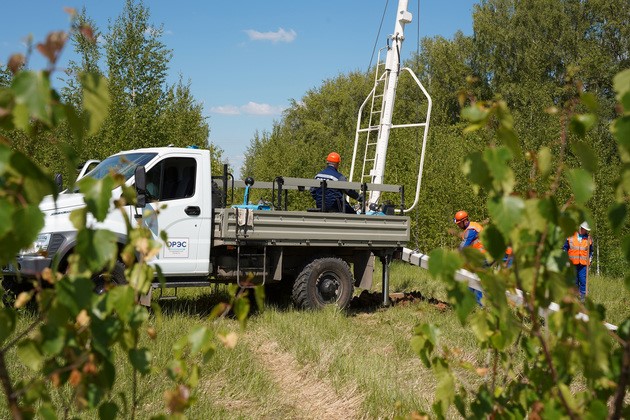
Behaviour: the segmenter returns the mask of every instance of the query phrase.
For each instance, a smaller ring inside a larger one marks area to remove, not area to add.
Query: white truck
[[[254,184],[239,182],[230,184],[246,188],[244,205],[227,206],[228,176],[226,168],[222,177],[222,188],[214,188],[209,150],[182,148],[151,148],[121,152],[106,159],[85,176],[101,178],[112,169],[124,175],[128,185],[135,185],[141,207],[127,207],[128,216],[139,220],[149,228],[157,240],[164,230],[168,237],[152,264],[158,264],[167,279],[165,287],[205,286],[217,282],[235,282],[244,286],[259,284],[292,284],[292,297],[298,307],[315,308],[330,304],[346,307],[351,299],[354,287],[369,288],[372,282],[374,256],[382,261],[384,303],[388,304],[389,261],[402,251],[410,236],[410,219],[403,215],[412,210],[418,201],[431,106],[430,97],[411,69],[401,67],[400,59],[405,25],[413,19],[407,8],[408,0],[399,0],[394,31],[386,49],[386,60],[381,62],[381,51],[375,70],[374,87],[359,110],[350,178],[356,175],[361,182],[322,182],[317,180],[279,177],[272,182]],[[22,252],[16,259],[16,264],[3,269],[5,278],[22,274],[28,276],[37,275],[57,257],[62,271],[76,243],[76,232],[69,220],[69,212],[84,205],[82,194],[66,191],[55,201],[47,199],[40,205],[46,216],[45,226],[33,247]],[[422,128],[423,134],[415,197],[412,205],[406,208],[402,187],[383,184],[389,133],[396,128]],[[287,211],[285,192],[290,189],[303,191],[311,187],[350,189],[361,189],[364,197],[369,197],[369,212],[364,206],[358,214],[300,211]],[[394,99],[399,75],[404,72],[409,73],[426,99],[426,120],[417,123],[393,124]],[[273,206],[250,205],[247,200],[249,188],[271,188]],[[102,226],[118,234],[120,245],[125,243],[126,228],[122,216],[113,211]],[[400,193],[400,205],[395,216],[392,207],[380,203],[382,193]],[[120,262],[112,273],[115,281],[124,282],[124,268]],[[97,291],[102,289],[103,275],[95,278]],[[364,160],[359,174],[358,165],[360,155]],[[154,211],[165,204],[167,208]]]
[[[275,183],[259,183],[261,187],[272,188],[279,206],[239,205],[225,206],[225,195],[229,180],[225,173],[220,183],[212,180],[210,152],[202,149],[165,147],[125,151],[107,158],[86,175],[98,179],[104,177],[112,170],[125,176],[128,185],[136,185],[139,206],[126,206],[127,216],[143,223],[162,244],[159,254],[150,264],[158,264],[167,280],[165,287],[207,286],[213,283],[236,282],[243,286],[293,282],[293,300],[301,308],[316,308],[329,304],[345,307],[350,301],[355,286],[369,288],[372,280],[372,256],[379,257],[384,263],[386,274],[388,263],[396,252],[400,252],[409,239],[409,218],[405,216],[331,213],[319,211],[289,211],[282,208],[283,192],[292,189],[307,189],[323,182],[312,179],[277,178]],[[20,274],[27,277],[39,274],[57,258],[59,271],[63,271],[76,244],[76,231],[69,219],[70,212],[85,205],[82,194],[66,190],[55,201],[47,197],[40,206],[45,215],[45,226],[33,247],[17,255],[16,264],[5,268],[4,276]],[[116,233],[122,248],[126,239],[126,224],[121,212],[111,212],[100,226]],[[380,191],[399,191],[396,186],[329,182],[327,188],[374,188]],[[124,283],[124,266],[120,262],[111,274],[115,282]],[[103,275],[94,277],[96,292],[103,291]],[[253,179],[246,184],[236,182],[236,186],[245,186],[248,195]],[[169,239],[165,242],[160,239],[160,231],[165,231]],[[113,190],[113,199],[119,198],[121,187]],[[156,279],[154,289],[160,285]]]

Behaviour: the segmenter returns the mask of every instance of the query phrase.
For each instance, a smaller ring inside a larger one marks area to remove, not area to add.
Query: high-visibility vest
[[[465,236],[466,232],[470,229],[474,229],[477,233],[477,238],[472,242],[470,246],[479,250],[480,252],[485,253],[485,249],[483,245],[479,239],[479,236],[483,228],[479,223],[475,222],[469,222],[469,224],[462,234],[462,240]]]
[[[568,255],[571,262],[575,265],[581,264],[586,266],[590,265],[590,254],[589,256],[590,247],[592,243],[592,239],[589,237],[582,239],[581,240],[579,236],[577,232],[575,234],[567,239],[569,244]]]

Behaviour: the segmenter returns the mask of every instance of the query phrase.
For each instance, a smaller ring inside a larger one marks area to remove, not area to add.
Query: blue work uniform
[[[354,190],[342,190],[331,188],[326,188],[325,195],[325,205],[326,211],[333,212],[355,213],[355,211],[348,203],[343,196],[344,193],[354,199],[359,200],[360,194]],[[342,181],[347,182],[347,178],[343,175],[332,165],[328,165],[315,176],[315,179],[329,181]],[[322,208],[322,187],[311,187],[310,192],[318,208]]]

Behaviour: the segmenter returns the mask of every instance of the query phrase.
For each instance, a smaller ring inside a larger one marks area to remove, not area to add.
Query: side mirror
[[[135,170],[135,185],[137,196],[137,202],[136,206],[142,208],[146,207],[146,193],[147,195],[146,186],[146,170],[144,166],[138,166]]]
[[[61,192],[63,188],[63,178],[62,174],[58,173],[56,173],[54,177],[54,181],[58,192]]]

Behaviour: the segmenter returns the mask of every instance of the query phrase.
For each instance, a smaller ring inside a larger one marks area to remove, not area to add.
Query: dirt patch
[[[406,292],[390,293],[389,297],[391,306],[399,305],[403,306],[423,302],[427,302],[436,307],[437,310],[444,311],[448,310],[452,307],[446,302],[441,301],[434,298],[428,298],[422,295],[422,293],[418,291],[413,291],[411,292]],[[350,310],[359,310],[374,309],[383,305],[383,294],[380,292],[370,292],[365,290],[360,293],[360,295],[353,298],[350,303]]]
[[[277,386],[283,390],[284,398],[283,403],[292,406],[295,411],[295,418],[304,419],[352,419],[360,417],[359,411],[363,398],[355,388],[338,391],[328,382],[317,377],[313,369],[308,366],[300,366],[292,354],[283,351],[275,341],[256,341],[250,345],[253,351],[260,360],[260,365],[267,369]]]

